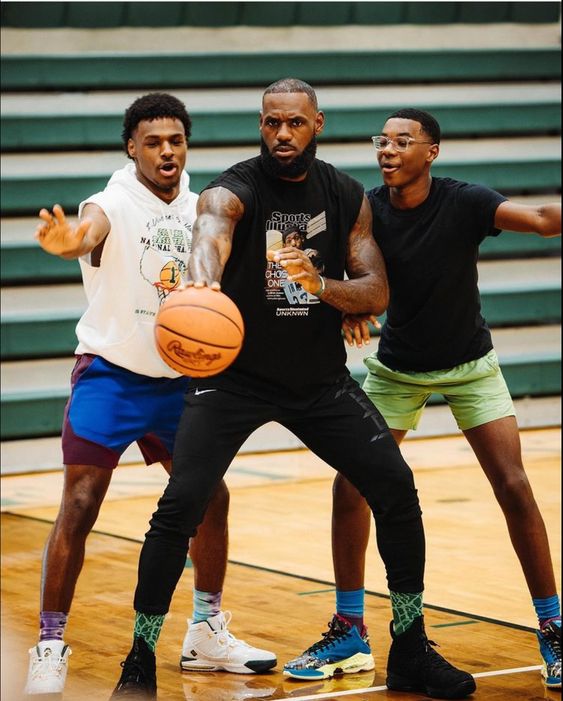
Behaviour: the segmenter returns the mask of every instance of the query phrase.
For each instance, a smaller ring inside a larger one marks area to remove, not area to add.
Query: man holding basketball
[[[439,154],[440,128],[433,116],[417,109],[402,109],[389,117],[380,136],[373,137],[384,185],[367,192],[373,214],[373,233],[386,262],[390,283],[390,301],[377,352],[365,359],[369,372],[363,388],[385,418],[398,445],[410,429],[415,429],[432,391],[444,396],[491,484],[505,516],[513,546],[520,561],[539,622],[537,634],[543,662],[543,676],[547,687],[561,688],[561,615],[546,529],[524,469],[514,407],[500,369],[488,327],[481,315],[476,264],[479,246],[486,236],[497,236],[502,229],[552,236],[561,234],[561,204],[531,205],[516,204],[486,187],[431,176],[430,167]],[[333,552],[337,590],[337,613],[346,614],[346,606],[355,606],[353,613],[362,624],[365,553],[369,537],[370,509],[364,498],[342,473],[336,477],[333,494]],[[361,330],[356,319],[347,319],[344,329],[349,343],[370,339],[366,322]]]
[[[84,558],[85,542],[95,522],[115,468],[124,450],[136,440],[147,464],[159,462],[170,472],[172,447],[189,379],[172,370],[159,357],[153,339],[154,318],[162,301],[185,280],[198,195],[189,191],[189,178],[185,170],[191,121],[183,103],[171,95],[156,92],[137,99],[124,114],[123,145],[132,163],[113,174],[105,190],[90,197],[80,205],[78,226],[71,226],[59,204],[50,212],[42,208],[36,237],[45,251],[68,259],[79,258],[89,305],[77,326],[77,361],[71,377],[72,391],[65,411],[62,440],[65,477],[60,510],[45,549],[41,590],[40,641],[31,651],[26,693],[30,694],[60,694],[64,687],[70,650],[63,639],[67,618]],[[199,669],[222,669],[219,655],[210,664],[196,639],[203,629],[210,631],[218,649],[217,639],[228,635],[241,663],[257,657],[275,665],[275,656],[242,643],[229,634],[220,605],[226,567],[228,490],[222,481],[213,493],[203,526],[189,548],[194,565],[194,615],[184,641],[191,647]]]
[[[260,119],[261,155],[232,167],[210,184],[200,197],[188,277],[195,286],[221,288],[240,308],[246,329],[244,345],[234,364],[218,376],[192,381],[175,443],[173,476],[151,521],[141,554],[135,602],[136,618],[147,622],[124,664],[123,674],[111,698],[122,698],[134,688],[130,683],[136,647],[146,635],[157,637],[183,567],[188,541],[204,517],[206,504],[244,441],[257,427],[275,420],[288,428],[322,459],[345,475],[368,500],[377,524],[378,546],[387,571],[394,617],[387,675],[388,686],[396,690],[418,688],[442,698],[464,698],[476,688],[472,676],[452,666],[430,646],[423,627],[422,600],[425,547],[420,508],[411,473],[381,416],[346,370],[346,355],[341,335],[342,313],[382,313],[388,302],[387,278],[381,255],[371,233],[372,214],[361,184],[316,158],[316,138],[325,124],[312,88],[302,81],[290,78],[274,82],[264,93]],[[317,654],[300,660],[312,679],[328,670],[356,671],[373,669],[374,664],[366,634],[336,617]],[[326,277],[322,277],[305,250],[283,244],[284,232],[296,225],[323,260]],[[147,698],[156,698],[155,659],[138,676],[136,689]],[[301,350],[299,364],[292,363],[296,347]]]

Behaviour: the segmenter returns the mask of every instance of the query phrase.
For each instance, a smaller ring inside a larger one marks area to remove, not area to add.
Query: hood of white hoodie
[[[141,200],[146,207],[157,208],[159,212],[164,208],[169,207],[176,209],[188,201],[190,194],[189,184],[190,180],[189,174],[185,170],[181,172],[179,193],[177,197],[168,204],[159,198],[137,179],[136,174],[136,168],[134,163],[128,163],[121,169],[114,172],[107,184],[106,188],[117,187],[125,188],[128,192]]]

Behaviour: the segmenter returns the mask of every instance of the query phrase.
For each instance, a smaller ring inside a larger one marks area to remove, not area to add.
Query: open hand
[[[67,221],[63,208],[55,203],[52,212],[44,208],[40,210],[39,216],[42,221],[36,229],[35,236],[42,248],[49,253],[65,257],[75,257],[81,246],[83,240],[91,225],[91,220],[84,219],[74,227]]]

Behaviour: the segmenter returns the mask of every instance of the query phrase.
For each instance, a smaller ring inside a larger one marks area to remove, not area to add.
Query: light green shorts
[[[383,364],[373,355],[364,360],[369,372],[363,384],[363,389],[382,414],[390,428],[401,430],[416,429],[425,406],[432,393],[443,395],[450,407],[460,430],[466,430],[503,417],[515,415],[514,406],[499,365],[496,351],[492,350],[481,358],[449,369],[429,372],[402,372],[392,370]]]

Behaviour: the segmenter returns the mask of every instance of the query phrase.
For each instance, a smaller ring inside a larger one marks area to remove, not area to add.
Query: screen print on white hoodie
[[[178,375],[162,361],[155,348],[153,332],[154,319],[160,305],[172,290],[185,281],[185,273],[191,248],[192,227],[196,216],[197,195],[189,191],[189,174],[182,172],[178,197],[171,203],[166,204],[136,179],[134,164],[128,164],[113,174],[104,190],[89,197],[80,204],[79,214],[87,203],[93,203],[102,208],[112,226],[105,240],[99,267],[92,266],[89,254],[79,260],[88,303],[88,307],[78,323],[76,330],[78,341],[76,353],[90,353],[98,355],[115,364],[137,373],[152,377],[177,377]]]

